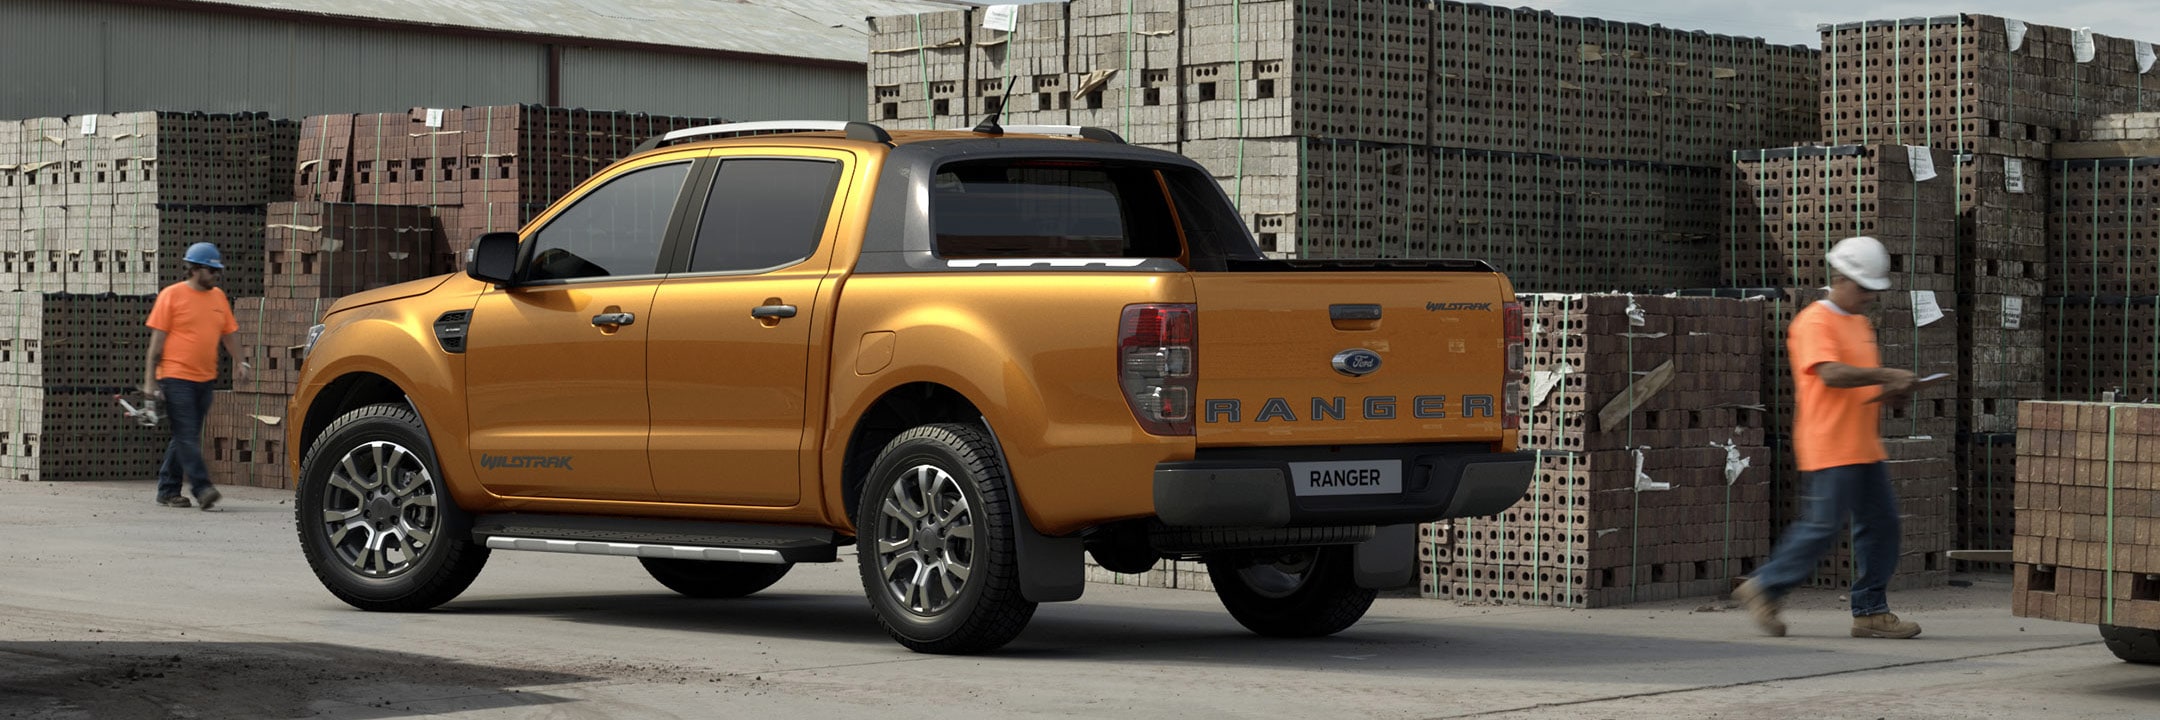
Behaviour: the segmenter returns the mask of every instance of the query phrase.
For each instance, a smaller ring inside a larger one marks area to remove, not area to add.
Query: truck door
[[[831,320],[816,315],[823,294],[836,292],[828,281],[851,156],[841,152],[789,148],[784,155],[749,149],[721,151],[713,181],[696,216],[694,239],[653,301],[649,391],[652,416],[650,455],[656,489],[662,501],[769,507],[793,506],[801,500],[805,469],[807,406],[813,365],[820,373],[830,353],[816,327]]]
[[[646,398],[647,344],[653,298],[659,283],[661,252],[693,163],[686,153],[627,168],[562,204],[522,241],[518,282],[508,289],[487,292],[477,304],[468,330],[466,383],[473,464],[488,491],[509,496],[614,500],[652,500],[654,493],[646,450],[650,419]]]

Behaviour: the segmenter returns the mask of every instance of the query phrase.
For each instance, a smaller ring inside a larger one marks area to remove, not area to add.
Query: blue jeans
[[[161,499],[180,495],[183,477],[196,494],[211,485],[207,466],[202,455],[203,426],[214,397],[214,383],[165,378],[157,381],[162,394],[164,415],[169,419],[172,437],[159,472],[157,495]]]
[[[1888,612],[1886,588],[1900,560],[1901,528],[1895,493],[1890,483],[1886,466],[1880,462],[1831,468],[1806,474],[1807,494],[1802,497],[1802,519],[1788,527],[1767,563],[1754,575],[1769,598],[1779,598],[1814,575],[1818,560],[1833,547],[1847,516],[1851,516],[1856,576],[1849,594],[1854,617]]]

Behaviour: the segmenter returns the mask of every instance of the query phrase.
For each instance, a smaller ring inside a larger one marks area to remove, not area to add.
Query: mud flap
[[[1024,599],[1037,603],[1079,600],[1083,593],[1085,584],[1084,547],[1080,537],[1059,538],[1044,536],[1034,528],[1015,493],[1014,500],[1008,504],[1012,512],[1021,592]],[[1414,572],[1414,563],[1405,567]]]
[[[1085,551],[1083,542],[1079,537],[1059,538],[1046,536],[1037,531],[1027,516],[1008,467],[1006,486],[1014,533],[1021,593],[1025,600],[1038,603],[1071,601],[1081,598],[1085,585]],[[1003,459],[1002,444],[985,416],[980,419],[983,428],[989,432],[994,446]]]
[[[1417,527],[1414,523],[1379,527],[1372,538],[1354,547],[1354,576],[1358,587],[1369,589],[1392,589],[1411,584],[1415,580],[1416,564],[1416,537]]]

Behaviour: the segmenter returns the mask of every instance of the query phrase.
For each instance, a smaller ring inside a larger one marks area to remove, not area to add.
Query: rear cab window
[[[1218,262],[1224,257],[1255,258],[1261,257],[1237,215],[1228,209],[1212,179],[1182,167],[1076,159],[987,159],[942,164],[932,179],[931,219],[938,256],[955,259],[1026,258],[1174,259],[1191,265]]]

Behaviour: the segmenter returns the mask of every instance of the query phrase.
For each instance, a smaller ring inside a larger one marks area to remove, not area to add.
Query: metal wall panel
[[[534,42],[472,35],[364,28],[226,13],[62,0],[0,0],[0,119],[148,110],[223,112],[258,111],[292,119],[316,114],[378,112],[409,108],[546,102],[549,47]],[[569,48],[562,53],[561,102],[572,107],[744,118],[862,118],[863,72],[630,50]]]
[[[760,63],[712,57],[654,54],[612,49],[578,48],[566,50],[562,62],[562,101],[570,107],[631,108],[648,112],[682,115],[709,115],[744,121],[790,119],[865,120],[865,71]]]

